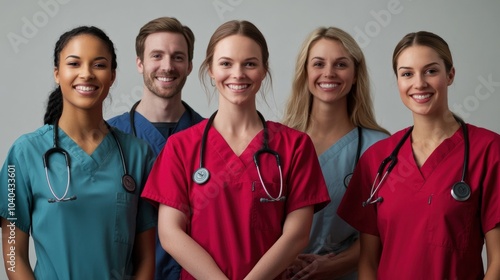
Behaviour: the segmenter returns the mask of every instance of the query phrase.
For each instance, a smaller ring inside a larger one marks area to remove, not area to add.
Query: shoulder
[[[187,143],[191,142],[196,140],[196,138],[200,138],[201,140],[201,136],[207,124],[207,119],[201,119],[201,121],[185,129],[175,133],[171,135],[168,139],[167,144],[171,142],[185,141],[189,141]]]
[[[271,121],[266,121],[267,126],[270,136],[279,136],[288,139],[309,139],[309,136],[305,133],[277,122]]]
[[[122,130],[125,128],[129,128],[130,126],[130,114],[127,112],[117,116],[110,118],[112,119],[107,120],[108,124],[114,127],[116,127]]]
[[[41,142],[48,141],[48,140],[52,141],[53,137],[53,126],[51,125],[45,125],[41,127],[32,132],[24,134],[17,138],[13,144],[13,147],[25,147],[34,145],[41,144]]]
[[[197,112],[185,102],[183,100],[182,102],[183,104],[186,109],[191,115],[194,123],[198,123],[205,119]]]
[[[410,128],[411,127],[407,127],[407,128],[401,130],[397,132],[390,136],[387,135],[383,133],[379,132],[380,133],[385,136],[384,138],[379,140],[369,147],[365,153],[365,154],[370,155],[382,154],[384,157],[388,155],[386,151],[392,151],[394,148],[400,141],[404,135]]]
[[[389,137],[390,135],[380,131],[362,127],[362,135],[364,140],[370,140],[374,142],[384,139]]]
[[[124,150],[148,150],[149,148],[149,144],[144,140],[136,137],[123,131],[116,127],[111,127],[111,128],[118,139],[119,140],[121,145],[124,146]]]
[[[471,139],[474,139],[474,142],[478,141],[483,142],[496,142],[500,141],[500,135],[492,131],[485,128],[479,127],[471,124],[467,124],[468,131]]]

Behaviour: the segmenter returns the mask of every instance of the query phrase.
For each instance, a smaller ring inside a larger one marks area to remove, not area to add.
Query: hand
[[[321,255],[309,254],[300,254],[296,259],[289,267],[286,271],[286,279],[298,280],[301,279],[332,279],[328,269],[328,265],[329,261],[336,255],[334,254]]]

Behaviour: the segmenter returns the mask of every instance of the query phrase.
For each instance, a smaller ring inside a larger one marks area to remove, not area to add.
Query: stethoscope
[[[358,132],[358,141],[356,155],[354,166],[355,168],[356,166],[360,157],[362,146],[362,129],[359,125],[357,128]],[[354,170],[348,174],[344,177],[344,187],[347,188],[352,177]]]
[[[390,173],[397,163],[397,156],[403,144],[408,138],[413,130],[413,126],[411,126],[396,146],[390,156],[384,159],[379,167],[371,188],[370,195],[367,200],[362,203],[362,206],[365,207],[370,204],[378,203],[383,201],[383,198],[379,196],[375,200],[374,197],[377,192],[389,173]],[[467,126],[463,120],[456,116],[453,117],[460,123],[461,128],[464,135],[464,159],[461,180],[453,185],[451,189],[451,196],[458,201],[465,201],[471,196],[471,188],[465,181],[469,159],[469,139]],[[378,184],[376,185],[377,180],[381,175],[383,173],[383,175]],[[384,174],[383,171],[388,164],[387,169]]]
[[[275,151],[269,148],[269,139],[267,127],[265,120],[261,113],[257,111],[259,117],[262,123],[263,127],[263,147],[254,153],[253,159],[256,167],[259,178],[264,190],[269,198],[260,198],[260,202],[272,202],[281,201],[286,199],[286,197],[282,195],[283,191],[283,179],[280,158],[279,154]],[[280,178],[280,189],[279,193],[277,197],[273,197],[269,192],[263,181],[260,170],[259,159],[260,155],[265,153],[270,154],[274,156],[279,170]],[[210,176],[210,172],[204,167],[204,154],[208,132],[217,113],[216,110],[209,119],[204,130],[201,141],[200,150],[200,157],[199,168],[194,172],[192,177],[195,183],[202,185],[208,181]]]
[[[54,125],[53,147],[46,151],[43,156],[43,163],[45,171],[46,179],[50,190],[54,198],[47,199],[49,203],[72,201],[77,199],[76,195],[66,197],[68,193],[71,179],[70,164],[70,156],[68,152],[64,149],[58,146],[58,121],[56,121]],[[55,153],[59,153],[64,156],[67,170],[67,182],[64,193],[61,197],[57,196],[53,188],[48,174],[49,166],[49,157]],[[119,150],[120,155],[124,174],[121,181],[123,186],[126,191],[130,192],[134,192],[136,188],[136,183],[133,177],[127,173],[127,169],[126,162],[124,156],[122,147],[116,135],[107,122],[106,125],[114,139],[116,143]]]
[[[137,135],[135,125],[135,115],[136,109],[139,104],[141,101],[142,100],[138,100],[131,108],[129,112],[129,120],[132,132],[132,135],[137,137]],[[183,104],[186,108],[187,111],[191,113],[191,109],[190,111],[188,107],[183,101]],[[192,118],[193,118],[192,114],[191,117]]]

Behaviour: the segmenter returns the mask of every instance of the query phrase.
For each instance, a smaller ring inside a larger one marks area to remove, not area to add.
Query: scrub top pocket
[[[281,232],[285,216],[286,199],[277,201],[269,201],[270,199],[260,182],[254,182],[252,188],[252,210],[251,215],[252,225],[256,230],[268,231]],[[268,192],[274,197],[278,196],[280,188],[280,184],[265,182]],[[282,196],[285,197],[286,193],[286,188],[284,185]]]
[[[444,194],[433,196],[430,206],[429,216],[427,225],[428,229],[428,238],[431,245],[449,248],[459,250],[465,250],[468,246],[470,239],[472,229],[476,215],[474,204],[478,202],[474,201],[472,196],[466,201],[461,202],[454,200],[449,192]]]
[[[123,192],[116,193],[115,218],[115,224],[114,241],[117,242],[124,243],[128,245],[132,245],[134,241],[135,237],[136,225],[136,219],[137,211],[138,199],[137,195]]]

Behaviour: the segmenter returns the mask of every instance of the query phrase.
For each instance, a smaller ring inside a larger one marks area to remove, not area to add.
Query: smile
[[[431,97],[433,95],[431,94],[414,94],[416,95],[412,95],[412,98],[420,100],[423,100]]]
[[[85,92],[89,92],[93,91],[97,89],[97,87],[93,86],[76,86],[75,89],[79,91]]]
[[[158,80],[162,82],[170,82],[176,79],[172,77],[157,77]]]
[[[230,85],[226,85],[231,89],[236,90],[242,90],[248,88],[249,86],[248,84],[240,85],[228,84]]]
[[[330,89],[338,87],[340,85],[337,83],[319,83],[319,85],[321,88]]]

